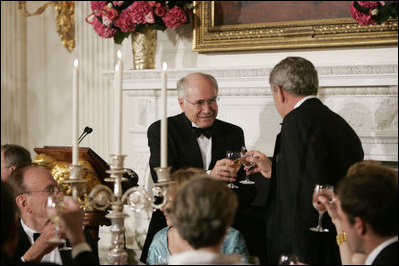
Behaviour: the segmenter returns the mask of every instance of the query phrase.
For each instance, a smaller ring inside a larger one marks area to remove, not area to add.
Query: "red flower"
[[[95,11],[99,11],[103,10],[103,8],[107,5],[108,1],[91,1],[91,8],[93,12]]]
[[[362,12],[361,12],[354,7],[353,2],[352,5],[350,7],[351,17],[357,21],[360,25],[371,25],[375,24],[375,20],[372,18],[371,9],[370,9],[368,14],[367,15]],[[367,3],[371,1],[358,1],[358,2],[361,6],[362,4],[360,3],[365,2]]]
[[[396,19],[398,14],[398,1],[353,1],[350,7],[351,17],[356,20],[359,24],[364,25],[382,24],[390,18]]]
[[[145,18],[148,13],[152,12],[152,8],[147,2],[143,1],[136,1],[126,9],[130,11],[129,12],[130,16],[132,16],[132,20],[137,24],[145,24],[146,22]]]
[[[116,32],[116,30],[112,28],[106,26],[97,19],[99,18],[94,18],[93,20],[93,24],[95,32],[102,37],[106,38],[110,38],[114,36]]]
[[[155,10],[155,14],[160,17],[162,17],[166,14],[166,10],[162,7],[157,7]]]
[[[193,1],[91,1],[92,13],[85,19],[88,23],[92,24],[98,34],[102,37],[108,38],[114,36],[115,43],[121,44],[123,40],[129,36],[131,32],[140,31],[147,27],[163,31],[168,28],[174,29],[187,22],[187,15],[193,7]]]
[[[120,13],[120,14],[114,21],[114,26],[118,27],[123,32],[131,32],[135,31],[136,26],[132,16],[131,16],[129,8],[128,8],[124,10]]]
[[[184,12],[180,7],[176,6],[175,6],[166,13],[164,17],[162,17],[162,19],[167,27],[174,29],[183,24],[187,22],[187,18],[185,13]]]

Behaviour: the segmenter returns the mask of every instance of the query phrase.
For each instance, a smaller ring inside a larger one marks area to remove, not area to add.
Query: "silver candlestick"
[[[111,177],[104,180],[110,182],[114,182],[114,191],[104,185],[98,185],[93,188],[88,197],[88,199],[94,209],[107,210],[111,204],[111,211],[105,216],[110,219],[112,224],[110,229],[111,233],[111,247],[107,255],[107,263],[116,265],[127,264],[128,255],[125,247],[124,232],[125,234],[124,219],[129,216],[123,213],[123,206],[125,201],[135,213],[151,206],[157,209],[161,208],[167,203],[167,187],[170,183],[169,172],[171,167],[160,168],[157,172],[158,173],[160,182],[156,183],[153,192],[156,197],[163,196],[162,202],[158,204],[154,204],[155,201],[142,186],[138,186],[128,189],[122,196],[122,183],[128,179],[122,177],[123,173],[130,170],[123,168],[125,155],[111,155],[112,159],[112,163],[108,172]]]
[[[63,183],[70,184],[71,189],[72,193],[72,197],[77,200],[86,193],[86,186],[83,184],[89,181],[81,178],[81,174],[82,166],[78,165],[73,165],[72,163],[69,167],[70,171],[70,175],[69,180],[64,180]]]

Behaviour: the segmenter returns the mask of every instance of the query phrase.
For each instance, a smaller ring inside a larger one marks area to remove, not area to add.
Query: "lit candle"
[[[117,63],[115,66],[115,101],[114,118],[115,124],[114,128],[115,138],[115,155],[121,155],[121,138],[122,116],[122,77],[123,67],[122,58],[122,54],[120,50],[118,50],[117,53],[118,61],[117,59]]]
[[[167,167],[167,77],[166,73],[167,67],[167,63],[163,61],[162,70],[162,81],[161,102],[161,110],[162,114],[161,125],[161,167]]]
[[[78,123],[78,113],[79,115],[78,106],[78,61],[77,57],[74,61],[73,73],[72,78],[73,76],[72,97],[72,113],[73,111],[72,118],[72,165],[78,165],[78,130],[79,132]]]

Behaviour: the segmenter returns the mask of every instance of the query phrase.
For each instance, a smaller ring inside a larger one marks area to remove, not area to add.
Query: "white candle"
[[[162,70],[162,81],[161,102],[161,110],[162,114],[161,125],[161,167],[167,167],[167,77],[166,73],[167,67],[167,63],[163,61]]]
[[[78,130],[79,132],[78,123],[78,113],[79,115],[78,106],[78,60],[77,57],[74,61],[73,73],[72,100],[72,165],[78,165]]]
[[[115,66],[115,101],[114,118],[115,124],[114,128],[115,138],[115,150],[114,154],[117,155],[121,155],[121,135],[122,129],[121,131],[122,123],[122,75],[123,71],[122,54],[120,50],[118,50],[117,53],[118,61],[117,59],[117,63]]]

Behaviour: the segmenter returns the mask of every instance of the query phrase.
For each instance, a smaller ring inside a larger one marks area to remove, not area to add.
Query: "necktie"
[[[212,135],[213,131],[212,133],[212,129],[211,127],[207,128],[204,128],[192,127],[195,135],[197,139],[198,138],[202,135],[203,135],[207,138],[209,139]]]

